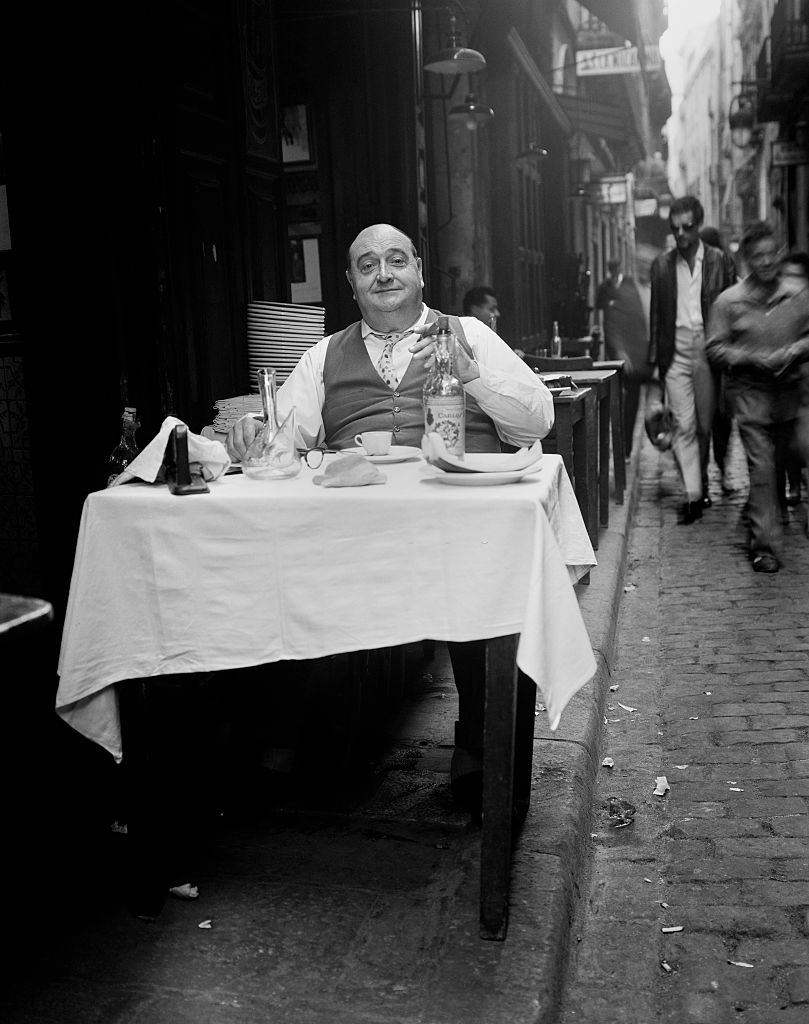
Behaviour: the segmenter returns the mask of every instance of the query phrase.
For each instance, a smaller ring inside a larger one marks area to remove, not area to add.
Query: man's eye
[[[396,267],[404,267],[407,263],[406,259],[402,256],[393,256],[388,262],[392,265]]]
[[[360,271],[365,274],[372,272],[376,265],[370,261],[366,261],[361,263],[359,267]]]

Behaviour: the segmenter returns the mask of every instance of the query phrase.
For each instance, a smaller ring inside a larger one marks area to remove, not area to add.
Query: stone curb
[[[603,722],[615,656],[616,627],[625,576],[628,541],[638,500],[640,452],[645,440],[641,402],[630,461],[627,465],[627,484],[623,506],[610,503],[610,526],[599,535],[598,566],[592,573],[590,586],[579,586],[579,603],[590,637],[597,665],[593,680],[576,695],[567,708],[556,733],[551,733],[540,717],[535,735],[532,806],[514,853],[511,890],[512,917],[508,939],[520,945],[513,953],[523,961],[527,979],[534,984],[533,1009],[524,1024],[549,1024],[556,1019],[567,967],[571,928],[587,855],[596,780],[601,758]],[[534,921],[522,923],[521,917],[529,912]]]

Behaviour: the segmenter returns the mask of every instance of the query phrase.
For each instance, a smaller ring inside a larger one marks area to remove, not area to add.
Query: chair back
[[[568,372],[576,370],[587,370],[593,368],[593,360],[590,356],[567,357],[541,357],[525,355],[524,360],[527,365],[537,372]]]

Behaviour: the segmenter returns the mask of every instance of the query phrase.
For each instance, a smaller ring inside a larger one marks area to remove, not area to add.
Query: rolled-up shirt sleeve
[[[483,323],[474,318],[462,317],[460,321],[480,371],[480,377],[464,385],[466,392],[477,401],[481,408],[492,420],[502,440],[518,446],[529,445],[547,435],[554,423],[553,398],[544,383],[502,339]]]

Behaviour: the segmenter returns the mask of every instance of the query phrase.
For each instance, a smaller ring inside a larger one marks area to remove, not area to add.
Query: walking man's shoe
[[[764,554],[753,557],[752,563],[754,571],[771,574],[779,572],[779,563],[775,557],[767,554]]]
[[[702,499],[697,501],[684,503],[681,509],[678,521],[678,525],[689,525],[702,518],[703,510],[703,504]]]
[[[702,498],[701,504],[704,509],[711,508],[713,504],[712,500],[708,495]]]

